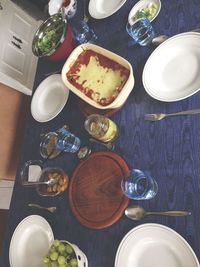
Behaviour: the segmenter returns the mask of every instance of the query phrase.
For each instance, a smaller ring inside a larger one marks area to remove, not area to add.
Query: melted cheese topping
[[[81,65],[80,70],[77,71],[76,74],[78,77],[76,81],[77,83],[81,85],[85,88],[92,89],[94,93],[95,93],[99,94],[100,98],[107,98],[111,96],[116,94],[116,90],[120,89],[119,88],[124,82],[127,78],[125,75],[121,75],[120,71],[118,70],[114,70],[110,68],[104,67],[100,65],[98,60],[95,56],[91,56],[87,65]]]

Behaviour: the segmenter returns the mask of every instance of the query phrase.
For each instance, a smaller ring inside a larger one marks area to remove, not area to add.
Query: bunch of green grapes
[[[78,262],[76,256],[76,255],[72,246],[67,243],[58,240],[54,240],[54,241],[50,248],[49,253],[45,256],[43,258],[43,267],[76,267],[78,266]]]

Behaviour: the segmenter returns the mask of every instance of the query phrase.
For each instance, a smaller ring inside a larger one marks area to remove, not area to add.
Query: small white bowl
[[[128,21],[131,23],[133,21],[132,19],[136,14],[138,11],[146,7],[150,4],[152,3],[153,4],[157,5],[157,7],[158,7],[156,12],[154,16],[150,21],[151,22],[157,17],[160,11],[161,7],[161,1],[159,0],[141,0],[135,4],[131,10],[128,17]]]
[[[62,69],[62,79],[64,83],[67,87],[68,88],[79,97],[90,105],[96,108],[101,109],[113,109],[121,107],[124,103],[128,97],[132,90],[134,86],[134,82],[133,70],[131,64],[126,60],[120,56],[112,52],[94,44],[86,43],[87,44],[82,44],[75,48],[70,55],[66,61]],[[69,70],[80,54],[85,50],[89,50],[89,49],[101,54],[114,61],[125,67],[130,71],[129,76],[126,82],[117,97],[115,98],[113,102],[107,105],[103,106],[96,102],[92,99],[87,96],[68,81],[66,77],[66,74]]]
[[[32,99],[31,106],[31,111],[33,118],[39,122],[46,122],[56,117],[61,111],[64,107],[68,99],[69,94],[69,90],[63,83],[60,74],[55,74],[48,77],[40,83],[35,92]]]

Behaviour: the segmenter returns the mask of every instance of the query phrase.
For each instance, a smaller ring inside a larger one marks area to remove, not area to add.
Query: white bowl
[[[96,19],[102,19],[110,16],[116,12],[124,5],[127,0],[90,0],[89,5],[89,12],[91,16],[92,17]]]
[[[56,117],[61,111],[64,107],[67,101],[69,95],[69,91],[63,83],[60,74],[55,74],[48,77],[40,83],[35,92],[32,99],[31,106],[31,111],[33,118],[39,122],[46,122]]]
[[[99,46],[93,44],[85,43],[87,44],[82,44],[75,48],[70,55],[66,61],[62,69],[62,79],[65,85],[74,93],[83,100],[92,106],[99,109],[113,109],[121,107],[124,103],[128,97],[134,86],[134,79],[132,67],[130,63],[126,60],[120,56],[114,53]],[[101,54],[114,61],[129,69],[130,73],[128,78],[126,82],[118,95],[113,102],[105,106],[103,106],[93,100],[87,96],[68,81],[66,77],[66,74],[69,70],[78,57],[84,50],[87,50],[90,49],[100,54]]]
[[[78,263],[78,267],[88,267],[88,261],[86,256],[79,248],[79,247],[73,244],[68,241],[63,240],[59,240],[63,243],[66,243],[70,245],[71,245],[72,249],[73,248],[77,258]]]
[[[128,21],[131,23],[133,21],[132,19],[136,14],[138,11],[146,7],[150,4],[154,4],[158,6],[158,8],[154,16],[150,21],[152,22],[158,15],[160,11],[161,7],[161,1],[159,0],[141,0],[135,4],[131,10],[128,17]]]

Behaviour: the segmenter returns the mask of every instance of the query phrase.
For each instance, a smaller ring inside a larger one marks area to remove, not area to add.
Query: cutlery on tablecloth
[[[56,179],[52,178],[46,181],[38,181],[28,182],[30,181],[26,182],[27,181],[23,182],[23,186],[30,186],[41,185],[45,184],[44,185],[52,186],[55,185],[58,181]]]
[[[170,38],[170,36],[164,35],[159,35],[161,36],[157,36],[153,38],[152,43],[155,45],[159,45],[165,41],[166,40]],[[189,32],[199,32],[200,34],[200,28],[196,28],[198,29],[194,29]]]
[[[113,143],[109,142],[108,143],[104,143],[95,139],[91,138],[88,140],[93,143],[95,143],[101,145],[105,147],[109,150],[112,150],[113,151],[115,147]]]
[[[165,114],[164,113],[158,114],[145,114],[144,119],[146,120],[153,121],[157,121],[167,117],[173,116],[186,115],[191,115],[198,114],[200,113],[200,109],[193,109],[191,110],[187,110],[175,113]]]
[[[142,208],[144,207],[138,206],[129,206],[125,211],[125,215],[129,218],[133,220],[138,220],[142,219],[147,215],[155,215],[170,216],[174,216],[172,217],[179,216],[186,216],[191,215],[191,212],[185,211],[174,211],[156,212],[147,212]]]
[[[33,204],[31,203],[27,205],[30,207],[36,208],[40,209],[43,209],[48,211],[52,213],[56,212],[57,208],[55,207],[45,207],[37,204]]]
[[[86,12],[87,8],[87,5],[86,0],[83,0],[83,14],[84,12],[83,17],[84,15],[83,20],[86,24],[89,20],[89,17],[87,15],[87,10]]]

